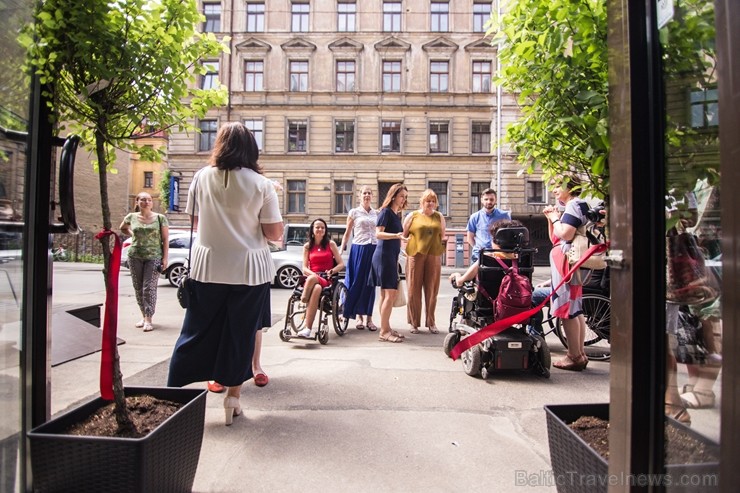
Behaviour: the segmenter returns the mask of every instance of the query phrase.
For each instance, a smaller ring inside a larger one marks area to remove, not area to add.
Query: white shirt
[[[378,211],[372,208],[368,212],[362,206],[349,210],[349,216],[353,221],[353,236],[352,243],[358,245],[373,244],[377,244],[376,233],[376,227]]]
[[[267,240],[262,232],[261,225],[282,222],[276,191],[270,180],[250,169],[222,170],[209,166],[196,172],[188,193],[187,213],[193,214],[194,204],[198,218],[198,235],[192,248],[190,267],[190,276],[197,281],[215,283],[257,285],[272,282],[275,271]]]

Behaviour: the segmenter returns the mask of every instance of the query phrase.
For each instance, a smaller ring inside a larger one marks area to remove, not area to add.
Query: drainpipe
[[[228,60],[228,76],[226,85],[227,87],[228,95],[226,122],[230,121],[230,117],[232,108],[231,95],[232,94],[231,87],[231,83],[233,75],[233,59],[234,21],[235,13],[234,6],[235,0],[232,0],[230,6],[229,39],[229,52],[227,56]]]
[[[502,203],[503,197],[501,190],[501,184],[502,152],[501,148],[502,132],[502,118],[501,114],[502,100],[502,89],[501,84],[497,84],[496,93],[496,121],[495,125],[496,129],[497,148],[496,153],[496,190],[498,198],[498,203],[504,208]],[[496,71],[497,76],[500,76],[501,65],[499,56],[502,43],[500,39],[497,46]],[[498,20],[502,18],[501,0],[497,1]]]

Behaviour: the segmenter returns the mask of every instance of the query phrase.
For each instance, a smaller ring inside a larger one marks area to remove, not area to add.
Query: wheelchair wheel
[[[443,349],[446,355],[449,357],[454,346],[460,341],[461,337],[458,331],[449,332],[445,337],[443,344]]]
[[[343,281],[338,281],[333,293],[332,306],[332,316],[334,329],[337,335],[342,336],[344,335],[347,329],[349,321],[343,314],[345,302],[347,297],[348,290]]]
[[[461,357],[465,373],[470,376],[476,376],[480,374],[482,366],[481,361],[482,356],[480,346],[476,344],[468,350],[462,353]]]
[[[286,316],[287,323],[290,326],[294,333],[296,333],[304,327],[306,311],[305,306],[301,306],[300,298],[296,297],[291,297],[288,301],[288,306]]]
[[[610,359],[610,317],[611,311],[609,298],[601,294],[583,294],[583,310],[586,321],[585,350],[589,359],[601,361],[606,361]],[[555,331],[562,344],[567,348],[567,338],[563,329],[560,319],[557,319]]]
[[[533,338],[535,339],[537,347],[537,351],[532,354],[533,359],[532,370],[538,374],[546,378],[550,378],[551,354],[548,346],[546,343],[544,338],[538,335],[534,335]]]
[[[323,345],[327,345],[329,338],[329,330],[328,323],[325,323],[321,324],[317,334],[317,338],[319,342]]]

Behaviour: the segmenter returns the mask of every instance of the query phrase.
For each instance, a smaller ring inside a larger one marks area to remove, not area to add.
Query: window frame
[[[356,1],[345,1],[339,0],[337,3],[337,32],[356,32],[357,16],[357,5]],[[351,5],[351,10],[342,11],[343,6],[349,10]]]
[[[286,127],[287,133],[286,141],[287,145],[287,152],[292,153],[308,153],[308,121],[304,119],[305,120],[288,120],[288,123]],[[295,148],[291,150],[291,133],[296,131],[295,140]],[[300,144],[302,140],[303,145],[302,149]]]
[[[303,1],[291,1],[291,32],[300,32],[304,33],[310,31],[310,3]]]
[[[492,80],[493,62],[489,60],[482,60],[473,60],[471,70],[471,90],[473,93],[488,94],[492,92]],[[487,65],[487,69],[482,65]],[[481,87],[476,87],[478,85]]]
[[[491,17],[492,11],[492,2],[484,2],[476,1],[473,5],[473,32],[485,33],[486,29],[485,25]]]
[[[542,180],[536,180],[528,178],[525,183],[525,200],[528,205],[536,205],[547,204],[548,199],[546,183]],[[534,200],[538,198],[538,197],[530,192],[533,192],[533,187],[539,185],[541,196],[541,200]]]
[[[198,142],[197,146],[198,152],[209,152],[212,150],[215,143],[218,126],[218,119],[201,119],[198,123],[199,132],[198,133]],[[211,128],[204,128],[204,124],[208,124]]]
[[[430,60],[429,69],[429,91],[433,93],[445,93],[449,92],[450,74],[450,64],[449,60]],[[436,65],[437,70],[434,69]],[[444,70],[441,70],[442,66]]]
[[[476,154],[490,154],[492,145],[491,140],[491,128],[492,126],[490,121],[471,121],[471,153]],[[487,132],[476,131],[480,125],[487,125]],[[487,146],[483,145],[483,141],[484,137],[478,137],[483,135],[487,135]]]
[[[289,92],[308,92],[309,88],[309,60],[305,59],[297,59],[293,60],[288,60],[289,68]],[[305,65],[305,71],[298,71],[298,64]],[[298,89],[294,89],[294,80],[297,76]]]
[[[201,75],[200,80],[200,89],[205,89],[203,90],[212,89],[218,87],[219,82],[220,68],[220,61],[216,60],[209,60],[202,62],[202,64],[206,70],[205,74]],[[211,70],[212,67],[216,70]]]
[[[265,11],[266,7],[264,2],[247,2],[246,7],[246,32],[265,32]]]
[[[382,32],[402,32],[402,1],[387,0],[383,0],[383,19]]]
[[[383,92],[401,92],[402,83],[403,63],[401,59],[384,59],[381,61],[382,77],[382,82],[381,87]],[[387,70],[387,65],[393,65],[393,70]],[[390,88],[387,88],[386,80],[390,81]],[[396,72],[395,68],[396,63],[398,68]]]
[[[349,211],[353,207],[354,191],[354,180],[334,180],[333,189],[334,196],[333,205],[333,215],[347,215]],[[339,185],[343,185],[343,189],[340,189]]]
[[[357,62],[353,59],[337,59],[335,62],[335,86],[336,92],[356,92],[357,66]],[[340,64],[351,64],[352,68],[351,71],[345,70],[340,70]],[[340,88],[341,79],[343,79],[344,89]],[[351,78],[351,84],[346,83],[348,78]]]
[[[476,212],[480,210],[482,206],[481,197],[484,190],[491,188],[491,183],[488,181],[470,181],[469,208],[469,216]]]
[[[450,32],[450,28],[449,23],[450,19],[449,14],[449,0],[432,0],[430,3],[430,32]],[[445,10],[435,11],[435,6],[441,9],[444,5]]]
[[[688,92],[688,125],[695,130],[706,130],[718,127],[719,123],[718,111],[719,109],[719,91],[717,86],[696,89],[690,89]],[[702,122],[698,125],[698,117],[701,117]],[[700,110],[702,115],[699,115],[696,110]],[[708,97],[713,94],[713,98]],[[709,118],[711,114],[714,118]]]
[[[382,153],[400,153],[402,144],[401,138],[402,138],[402,120],[381,120],[381,128],[380,151]],[[394,149],[393,142],[394,140],[392,135],[397,134],[397,149]],[[391,145],[386,148],[384,143],[387,134]],[[390,126],[394,124],[397,124],[397,131],[394,131],[394,127]]]
[[[264,92],[264,68],[265,64],[263,59],[244,59],[244,92]],[[259,72],[256,68],[250,71],[250,64],[255,65],[259,64]]]
[[[286,202],[285,209],[287,214],[306,214],[307,194],[307,180],[303,180],[287,179],[285,190]],[[297,184],[298,188],[292,188]],[[302,189],[300,186],[302,183]]]
[[[154,172],[152,171],[144,171],[143,174],[144,175],[143,182],[143,188],[145,188],[149,189],[154,188]]]
[[[431,154],[449,154],[450,150],[450,121],[436,120],[428,122],[428,152]],[[433,136],[437,136],[437,141],[436,146],[438,149],[434,151]],[[442,144],[444,144],[445,149],[441,149]],[[443,131],[442,126],[444,126],[446,131]]]
[[[355,120],[338,119],[334,121],[334,147],[335,153],[350,154],[355,152],[356,124]],[[344,137],[342,146],[340,146],[339,141],[340,134]],[[351,128],[347,128],[347,125],[351,125]],[[339,126],[343,126],[340,132]]]
[[[438,205],[437,209],[443,216],[448,217],[449,215],[449,181],[432,180],[428,180],[427,184],[427,188],[433,190],[437,196]]]
[[[259,151],[262,152],[264,143],[264,120],[261,118],[244,118],[242,122],[252,133],[258,146]],[[260,125],[254,125],[258,123]],[[253,128],[256,126],[257,128]]]
[[[213,33],[217,33],[221,32],[221,25],[222,7],[221,2],[203,2],[203,14],[205,18],[203,22],[203,26],[202,28],[204,33],[212,32]],[[218,10],[216,18],[216,13],[212,12],[208,12],[209,8],[213,8],[217,7]]]

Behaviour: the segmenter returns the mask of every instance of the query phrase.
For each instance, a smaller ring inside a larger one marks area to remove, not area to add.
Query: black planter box
[[[580,493],[607,492],[610,480],[622,485],[628,481],[636,481],[637,478],[609,477],[607,461],[595,451],[573,430],[568,425],[583,416],[592,416],[606,420],[609,420],[609,403],[597,404],[582,404],[548,405],[544,406],[546,412],[548,436],[553,479],[559,493]],[[697,464],[666,464],[666,475],[663,479],[668,493],[709,492],[719,491],[718,479],[719,471],[719,462]],[[697,440],[703,443],[719,457],[719,445],[677,421],[667,417],[667,426],[672,426],[684,431]]]
[[[191,492],[198,463],[204,430],[206,390],[182,388],[152,387],[130,387],[126,389],[126,396],[147,394],[154,397],[183,404],[174,414],[148,435],[139,439],[75,436],[62,434],[69,426],[85,419],[108,402],[99,398],[61,415],[29,431],[31,462],[35,492],[119,492],[123,493],[142,492]]]

